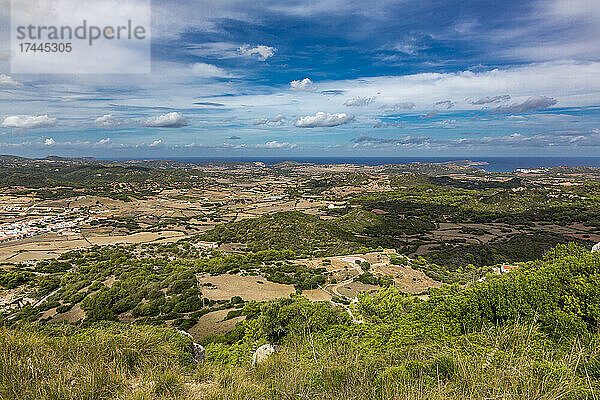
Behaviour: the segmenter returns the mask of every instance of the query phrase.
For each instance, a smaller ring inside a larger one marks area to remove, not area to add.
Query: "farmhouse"
[[[501,265],[500,269],[500,273],[505,273],[509,272],[514,269],[518,269],[520,267],[516,265],[512,265],[504,264],[505,265]]]

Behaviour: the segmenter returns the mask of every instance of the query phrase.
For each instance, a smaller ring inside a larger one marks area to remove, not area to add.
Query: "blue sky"
[[[596,0],[490,1],[356,1],[352,0],[298,1],[175,1],[152,2],[152,75],[38,75],[10,74],[6,52],[0,52],[0,153],[30,156],[62,155],[117,158],[164,157],[423,156],[463,157],[494,156],[600,156],[600,8]]]

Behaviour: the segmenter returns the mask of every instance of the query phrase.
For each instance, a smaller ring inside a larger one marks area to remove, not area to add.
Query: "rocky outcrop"
[[[270,355],[276,352],[276,347],[270,344],[266,344],[261,346],[255,351],[255,352],[252,358],[252,365],[255,366],[259,365],[267,359],[268,359]]]
[[[194,342],[193,336],[184,330],[176,329],[177,332],[182,335],[189,337],[192,341],[192,354],[194,359],[196,363],[204,363],[206,357],[206,353],[204,347],[198,343]]]

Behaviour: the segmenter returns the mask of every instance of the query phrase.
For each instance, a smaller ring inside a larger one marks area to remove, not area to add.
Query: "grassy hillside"
[[[173,330],[147,326],[129,326],[121,324],[104,323],[88,328],[79,328],[69,325],[48,325],[41,327],[25,325],[14,328],[0,328],[0,399],[105,399],[128,398],[171,398],[183,389],[182,376],[187,371],[191,371],[193,360],[190,352],[191,340]],[[135,397],[120,397],[135,388]]]
[[[540,399],[592,399],[600,396],[600,312],[600,255],[571,244],[558,246],[539,261],[529,262],[519,270],[462,289],[457,285],[431,289],[427,300],[403,294],[392,288],[360,297],[353,311],[366,321],[362,324],[352,324],[345,310],[326,303],[311,303],[300,296],[263,303],[248,302],[242,311],[246,318],[228,335],[206,338],[207,363],[198,367],[190,361],[190,341],[169,329],[108,323],[96,324],[86,327],[13,325],[0,331],[0,399],[185,399],[463,399],[467,398]],[[250,362],[254,349],[268,341],[278,343],[281,350],[257,368],[251,368]]]

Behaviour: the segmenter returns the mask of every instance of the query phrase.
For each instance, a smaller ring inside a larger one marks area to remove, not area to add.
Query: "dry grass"
[[[205,383],[202,390],[195,394],[202,399],[312,399],[316,400],[385,399],[411,400],[436,399],[597,399],[599,388],[592,378],[599,371],[590,371],[590,363],[598,354],[598,344],[595,340],[584,346],[578,339],[562,351],[540,348],[541,341],[533,338],[534,333],[528,326],[518,326],[499,331],[479,333],[470,338],[464,337],[451,345],[417,346],[397,352],[369,352],[358,350],[353,346],[341,344],[317,347],[313,355],[310,346],[298,344],[287,347],[256,369],[242,368],[204,368],[200,381]],[[489,342],[484,348],[481,341]]]
[[[63,332],[56,328],[47,333],[32,329],[3,328],[0,332],[0,399],[178,399],[182,400],[263,399],[365,400],[386,399],[410,400],[425,399],[597,399],[598,393],[597,380],[600,376],[599,347],[597,340],[575,340],[559,347],[541,338],[533,326],[519,325],[500,330],[485,331],[459,338],[451,343],[432,343],[391,350],[358,347],[351,341],[326,344],[321,341],[298,341],[282,346],[281,350],[258,367],[221,365],[193,366],[187,357],[185,340],[168,329],[111,324],[104,326],[77,330],[65,327]]]

